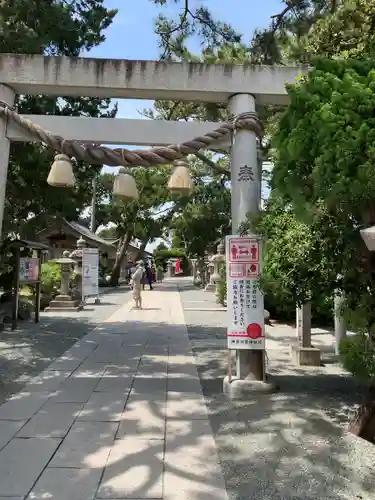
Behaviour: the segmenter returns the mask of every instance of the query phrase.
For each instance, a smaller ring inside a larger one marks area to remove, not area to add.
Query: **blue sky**
[[[169,0],[168,7],[155,6],[151,0],[105,0],[104,4],[107,8],[118,9],[118,13],[112,25],[106,32],[106,42],[89,52],[90,57],[126,59],[157,59],[159,55],[157,38],[153,31],[155,18],[161,12],[169,16],[174,16],[181,12],[183,5],[183,1],[176,5],[173,0]],[[202,5],[207,6],[215,17],[231,25],[238,31],[244,34],[244,41],[250,40],[255,29],[265,27],[269,22],[270,16],[282,10],[282,0],[266,0],[262,1],[254,0],[191,0],[192,7]],[[137,111],[151,106],[153,101],[144,101],[120,100],[118,118],[142,118]],[[192,50],[199,52],[199,41],[193,40],[191,46]]]
[[[168,6],[163,7],[156,5],[150,0],[105,0],[104,5],[111,9],[118,9],[118,13],[112,25],[106,32],[106,41],[98,47],[89,52],[88,57],[140,60],[139,59],[151,60],[159,58],[158,40],[154,32],[154,22],[160,12],[171,18],[177,16],[182,10],[184,1],[176,4],[173,0],[168,0]],[[281,11],[283,7],[282,0],[265,0],[261,1],[255,0],[190,0],[192,9],[200,5],[204,5],[213,13],[214,17],[233,26],[239,32],[243,34],[245,43],[250,40],[255,29],[265,27],[269,24],[270,16]],[[117,118],[144,118],[138,113],[145,108],[152,107],[153,102],[144,100],[120,100]],[[190,50],[199,53],[199,40],[192,40],[189,46]],[[152,250],[159,242],[147,246],[147,250]],[[105,166],[105,170],[110,168]]]

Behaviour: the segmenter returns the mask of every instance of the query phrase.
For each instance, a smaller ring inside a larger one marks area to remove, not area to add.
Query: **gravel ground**
[[[113,290],[103,290],[100,305],[94,305],[90,300],[83,311],[71,313],[54,313],[42,312],[40,324],[19,321],[17,330],[12,331],[8,329],[0,333],[0,405],[13,394],[19,392],[28,381],[42,371],[56,358],[61,356],[69,347],[94,328],[107,317],[111,315],[130,298],[129,290],[125,289],[117,289]]]
[[[375,496],[375,447],[368,443],[345,432],[345,427],[351,412],[360,401],[364,390],[355,380],[346,374],[336,362],[332,354],[332,335],[324,330],[314,330],[313,343],[321,349],[324,366],[317,368],[302,368],[293,366],[290,361],[289,350],[290,340],[295,338],[294,330],[286,326],[268,328],[268,371],[280,387],[279,392],[269,395],[256,394],[247,402],[230,402],[222,394],[222,380],[227,371],[227,356],[225,334],[226,313],[219,311],[198,311],[202,309],[216,308],[212,294],[197,290],[181,282],[180,291],[189,335],[195,354],[203,389],[210,412],[210,419],[216,441],[230,500],[373,500]]]

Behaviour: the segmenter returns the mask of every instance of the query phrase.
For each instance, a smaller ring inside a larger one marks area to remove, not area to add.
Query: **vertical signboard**
[[[99,254],[98,249],[94,248],[84,248],[82,256],[82,296],[84,297],[99,296]]]
[[[39,281],[39,258],[20,258],[19,265],[19,282],[22,283],[35,282]]]
[[[261,271],[261,239],[256,237],[242,237],[234,235],[226,237],[227,298],[228,321],[227,340],[229,349],[265,349],[264,320],[264,299],[258,283]]]

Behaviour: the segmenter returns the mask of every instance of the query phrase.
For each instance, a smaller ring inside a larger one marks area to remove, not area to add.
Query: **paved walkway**
[[[227,496],[198,375],[190,345],[179,295],[173,286],[166,284],[159,290],[144,293],[144,311],[130,310],[126,304],[94,330],[80,340],[16,395],[0,407],[0,500],[92,500],[97,499],[226,500]]]

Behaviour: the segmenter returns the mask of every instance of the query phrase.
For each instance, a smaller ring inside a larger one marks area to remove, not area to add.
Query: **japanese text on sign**
[[[264,306],[263,295],[258,282],[261,270],[260,253],[260,239],[253,237],[228,236],[226,240],[227,272],[228,311],[229,321],[227,336],[229,349],[265,349],[264,326]]]
[[[99,293],[99,254],[98,249],[92,248],[84,248],[82,258],[82,294],[84,297],[97,296]]]
[[[39,258],[20,258],[19,271],[19,280],[21,283],[30,282],[37,282],[39,279]]]

